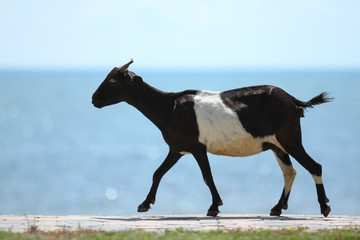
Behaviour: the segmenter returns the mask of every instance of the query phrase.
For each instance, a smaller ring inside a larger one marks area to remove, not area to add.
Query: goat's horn
[[[133,59],[131,58],[129,62],[121,67],[120,70],[120,72],[125,72],[128,68],[130,65],[131,64],[133,63]]]

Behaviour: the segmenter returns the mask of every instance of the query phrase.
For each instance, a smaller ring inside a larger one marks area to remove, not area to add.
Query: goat
[[[217,155],[245,157],[269,150],[272,150],[282,171],[284,179],[284,187],[279,201],[270,211],[270,216],[280,216],[283,209],[287,210],[289,196],[296,173],[290,160],[289,155],[296,159],[312,176],[316,185],[318,200],[322,214],[327,217],[332,209],[327,205],[329,201],[325,193],[322,177],[322,166],[311,158],[303,148],[301,135],[300,118],[304,116],[304,109],[331,101],[325,92],[306,102],[298,100],[280,88],[268,85],[247,87],[221,92],[215,92],[196,90],[187,90],[180,92],[163,92],[152,87],[143,81],[141,77],[128,70],[129,65],[133,62],[132,58],[128,63],[120,67],[113,68],[92,96],[92,102],[95,107],[99,108],[125,101],[136,108],[159,128],[165,141],[169,147],[169,153],[158,169],[154,172],[152,186],[146,198],[138,207],[138,212],[145,212],[150,209],[150,205],[155,203],[156,193],[160,182],[165,173],[174,166],[181,157],[186,154],[192,154],[200,167],[205,184],[209,187],[212,197],[212,204],[207,212],[207,216],[217,216],[219,212],[218,207],[223,204],[213,180],[207,152]]]

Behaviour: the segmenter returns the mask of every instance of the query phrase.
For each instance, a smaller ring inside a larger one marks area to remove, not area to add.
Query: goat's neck
[[[171,95],[173,94],[163,92],[149,85],[144,82],[144,90],[142,95],[135,97],[130,101],[127,102],[136,108],[151,121],[161,130],[166,126],[170,119],[172,110],[174,105],[174,101]]]

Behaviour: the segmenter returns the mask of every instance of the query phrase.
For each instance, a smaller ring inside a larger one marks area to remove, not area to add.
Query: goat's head
[[[95,92],[92,97],[92,102],[95,107],[100,108],[110,105],[118,103],[124,101],[129,101],[133,100],[135,96],[140,94],[139,89],[143,84],[142,78],[131,72],[127,70],[130,64],[133,63],[132,58],[129,62],[121,67],[116,67],[111,70],[105,79],[98,88]]]

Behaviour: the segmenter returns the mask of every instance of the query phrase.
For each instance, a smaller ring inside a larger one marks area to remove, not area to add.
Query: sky
[[[360,0],[223,0],[219,1],[213,0],[125,0],[42,0],[0,0],[0,69],[96,69],[109,68],[123,64],[133,57],[136,68],[151,69],[269,69],[360,69]]]

